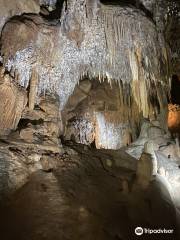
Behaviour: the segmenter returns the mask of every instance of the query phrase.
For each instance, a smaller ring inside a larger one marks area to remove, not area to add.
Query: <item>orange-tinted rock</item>
[[[175,105],[169,104],[169,109],[168,124],[169,130],[173,133],[180,133],[180,107],[179,105]]]

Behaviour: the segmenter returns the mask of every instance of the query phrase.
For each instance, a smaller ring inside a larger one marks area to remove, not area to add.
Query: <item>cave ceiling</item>
[[[60,110],[64,109],[77,84],[85,78],[98,80],[99,82],[108,81],[109,85],[116,83],[122,96],[121,103],[122,109],[127,107],[145,118],[157,117],[161,113],[161,120],[165,121],[167,113],[167,104],[170,93],[170,81],[172,74],[179,72],[179,36],[178,32],[179,16],[179,3],[175,1],[152,1],[142,0],[116,1],[80,0],[54,1],[44,0],[18,1],[17,3],[3,0],[0,10],[1,44],[1,52],[0,59],[3,70],[2,74],[8,74],[11,79],[26,91],[30,91],[28,103],[38,104],[42,95],[49,94],[58,95],[60,100]],[[132,113],[127,116],[128,122],[132,117]]]

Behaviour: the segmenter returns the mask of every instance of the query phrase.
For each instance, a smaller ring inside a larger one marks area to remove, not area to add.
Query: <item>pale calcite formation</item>
[[[132,144],[128,149],[127,152],[138,159],[137,164],[136,176],[133,187],[133,191],[138,191],[141,189],[146,189],[155,182],[165,191],[167,191],[175,207],[179,209],[180,203],[179,199],[180,197],[179,191],[180,187],[180,170],[179,168],[180,164],[179,145],[178,141],[172,140],[167,134],[165,135],[160,127],[159,123],[156,121],[151,123],[146,121],[142,126],[142,130],[139,139]]]
[[[26,21],[31,25],[31,29],[26,25],[16,22],[7,24],[3,34],[4,38],[10,30],[13,38],[18,34],[26,32],[29,38],[23,37],[22,42],[23,47],[12,46],[14,55],[10,58],[10,54],[6,49],[7,42],[3,41],[4,55],[4,63],[11,72],[16,69],[19,73],[19,79],[22,86],[27,87],[29,82],[32,69],[32,63],[35,63],[39,77],[38,90],[39,94],[45,91],[57,92],[61,99],[61,109],[64,106],[79,80],[87,75],[91,78],[96,76],[101,80],[106,78],[110,81],[117,80],[125,98],[133,97],[144,117],[148,117],[151,112],[157,113],[157,109],[150,101],[149,96],[156,99],[159,103],[162,110],[166,102],[165,97],[166,87],[168,84],[168,69],[162,64],[158,64],[161,58],[166,64],[168,55],[166,47],[163,43],[163,39],[158,42],[158,34],[155,27],[152,22],[145,17],[140,11],[129,8],[118,7],[93,4],[86,4],[86,1],[78,2],[68,1],[67,10],[62,11],[61,25],[57,21],[47,28],[39,18],[25,17]],[[161,68],[163,68],[165,74],[161,76]],[[29,35],[33,28],[34,34]],[[133,32],[137,38],[133,38]],[[11,24],[15,27],[12,29]]]
[[[114,83],[110,86],[107,81],[101,83],[97,80],[92,81],[88,80],[82,80],[76,88],[66,104],[62,115],[65,128],[64,136],[67,140],[74,139],[76,142],[89,145],[93,142],[98,149],[102,148],[109,149],[118,149],[122,147],[128,145],[137,138],[137,130],[140,120],[140,114],[138,111],[138,107],[135,105],[131,108],[128,104],[124,105],[121,102],[121,93],[118,85]]]

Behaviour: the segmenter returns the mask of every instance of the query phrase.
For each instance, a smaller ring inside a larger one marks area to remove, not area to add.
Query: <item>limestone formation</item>
[[[97,148],[119,149],[120,147],[128,145],[137,138],[139,131],[139,126],[143,117],[150,119],[149,127],[142,130],[136,143],[142,143],[139,148],[143,149],[145,142],[154,141],[153,148],[173,157],[178,158],[178,152],[176,147],[170,139],[165,137],[166,131],[167,96],[169,86],[168,79],[169,75],[168,60],[169,52],[164,40],[164,36],[159,34],[152,21],[139,9],[132,8],[128,6],[124,7],[104,4],[97,2],[92,3],[84,1],[75,5],[73,1],[68,1],[62,9],[61,24],[56,20],[50,24],[41,17],[24,15],[22,23],[20,18],[10,20],[5,26],[2,32],[2,54],[3,64],[6,69],[25,90],[29,88],[28,99],[29,110],[25,110],[22,119],[27,119],[39,122],[35,125],[30,122],[25,128],[20,129],[19,138],[32,145],[40,140],[48,144],[52,142],[58,145],[57,137],[61,131],[66,139],[89,145],[94,143]],[[151,12],[154,8],[156,3],[139,2]],[[59,96],[59,103],[47,98],[47,94]],[[45,6],[55,5],[55,3],[41,2]],[[59,110],[62,110],[63,119],[61,119]],[[19,35],[18,41],[13,40]],[[161,7],[159,2],[156,7]],[[36,105],[41,110],[36,110]],[[44,100],[42,94],[46,94]],[[136,37],[132,38],[134,32]]]
[[[96,240],[135,239],[134,226],[141,226],[148,229],[153,227],[169,229],[173,227],[175,238],[178,227],[180,202],[180,148],[179,144],[180,122],[179,110],[180,42],[180,5],[178,0],[124,0],[120,1],[112,0],[0,0],[0,205],[0,236],[3,240],[16,239],[39,240],[92,239]]]
[[[117,84],[113,84],[110,86],[106,80],[100,84],[97,80],[93,80],[91,84],[89,89],[89,82],[84,81],[80,82],[78,86],[75,89],[72,96],[70,98],[65,107],[62,115],[64,123],[66,126],[66,130],[64,134],[66,139],[71,139],[72,136],[74,136],[75,141],[81,143],[86,144],[90,144],[94,142],[97,148],[118,149],[123,146],[129,145],[131,142],[137,138],[137,134],[136,130],[140,121],[140,117],[137,112],[133,112],[131,108],[126,104],[125,106],[121,105],[121,92],[120,92]],[[85,87],[85,83],[87,84],[88,92],[86,91]],[[138,111],[137,106],[133,106],[136,111]],[[133,114],[133,118],[130,122],[130,118]]]
[[[140,189],[148,189],[150,185],[152,185],[154,181],[160,178],[164,186],[169,193],[173,202],[176,207],[179,207],[179,195],[178,190],[180,187],[180,172],[179,168],[180,160],[179,149],[179,145],[171,140],[170,136],[166,135],[163,135],[163,131],[159,131],[161,130],[157,122],[148,123],[147,120],[142,126],[142,130],[139,139],[130,146],[127,151],[128,153],[137,158],[139,158],[137,162],[136,178],[133,184],[133,191],[140,191]]]
[[[137,177],[136,182],[137,180],[136,184],[141,186],[144,189],[148,188],[149,185],[152,180],[153,172],[153,163],[151,154],[146,153],[142,153],[141,157],[138,162],[136,176]]]
[[[32,74],[30,82],[29,98],[29,109],[32,110],[34,109],[36,101],[37,90],[38,80],[38,74],[34,71],[32,71]]]
[[[174,161],[179,161],[180,156],[179,153],[179,147],[176,142],[171,136],[170,133],[163,131],[165,130],[160,127],[156,125],[159,125],[156,120],[154,123],[154,121],[150,122],[146,120],[142,124],[142,126],[139,138],[135,141],[128,147],[126,151],[134,157],[138,159],[139,159],[143,151],[144,147],[147,148],[146,152],[153,154],[154,151],[158,151],[162,152],[165,156],[174,159]]]
[[[145,16],[143,12],[135,8],[110,5],[105,5],[95,1],[92,4],[88,1],[76,2],[76,8],[73,1],[67,1],[62,9],[60,24],[57,19],[50,24],[45,22],[41,17],[23,15],[23,22],[18,18],[7,23],[2,33],[2,49],[3,63],[9,72],[18,72],[19,83],[27,89],[31,81],[32,72],[36,71],[38,74],[37,93],[37,102],[39,96],[47,92],[56,93],[60,98],[60,109],[63,110],[69,98],[73,93],[75,86],[83,79],[88,77],[90,79],[95,78],[102,82],[107,79],[111,86],[116,82],[121,96],[119,100],[120,108],[123,113],[126,108],[132,109],[125,124],[121,123],[118,127],[114,122],[107,123],[114,132],[118,131],[122,138],[126,138],[120,143],[115,143],[112,148],[118,148],[123,145],[129,144],[131,138],[127,132],[132,131],[135,127],[138,133],[138,122],[134,125],[131,121],[136,113],[137,117],[156,118],[159,113],[161,113],[161,124],[165,125],[164,119],[167,113],[167,101],[166,97],[168,93],[169,79],[168,58],[168,49],[164,42],[163,36],[159,34],[152,21]],[[97,115],[97,122],[106,122],[106,117]],[[112,147],[106,143],[102,143],[99,139],[99,147]],[[18,42],[14,43],[14,39],[19,36]],[[131,128],[122,132],[122,128]],[[111,130],[108,130],[106,135],[111,134]]]

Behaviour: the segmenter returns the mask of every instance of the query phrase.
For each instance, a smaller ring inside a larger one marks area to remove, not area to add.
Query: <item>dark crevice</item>
[[[62,145],[65,145],[66,140],[65,139],[64,135],[60,135],[59,137],[61,141]]]
[[[171,94],[171,101],[173,104],[177,104],[180,105],[180,80],[178,76],[177,75],[173,75],[172,79]]]
[[[136,8],[141,10],[146,16],[147,17],[152,21],[154,22],[153,17],[153,15],[151,11],[150,11],[146,8],[145,7],[139,0],[103,0],[99,1],[103,4],[108,5],[119,5],[123,7],[130,6],[132,6]]]
[[[23,152],[19,149],[15,147],[9,147],[9,150],[12,152],[18,153],[22,153]]]
[[[90,146],[92,149],[96,149],[95,139],[90,145]]]
[[[48,20],[59,19],[61,18],[62,9],[65,2],[65,9],[67,9],[67,0],[57,0],[55,8],[53,11],[49,12],[49,15],[45,15],[42,13],[39,14],[44,18]],[[41,6],[44,7],[46,6]]]
[[[45,170],[46,169],[41,170],[46,173],[51,173],[55,170],[52,168]]]
[[[43,119],[35,120],[25,119],[21,119],[18,125],[18,130],[20,130],[26,128],[27,128],[28,124],[37,125],[43,124],[44,120],[43,122]]]
[[[160,111],[160,106],[159,101],[157,97],[158,96],[155,96],[151,95],[150,97],[150,101],[152,105],[152,106],[157,108],[158,114]]]

